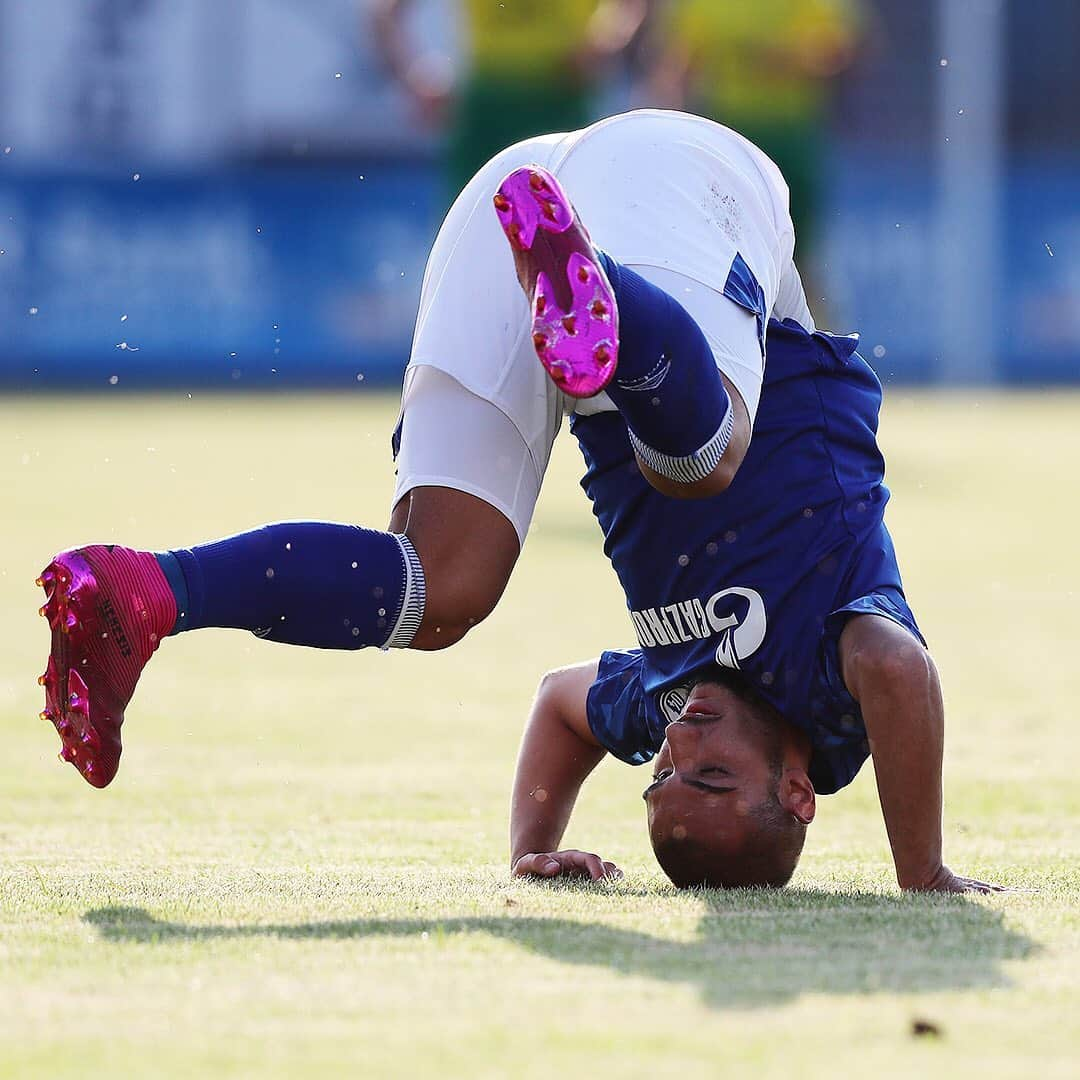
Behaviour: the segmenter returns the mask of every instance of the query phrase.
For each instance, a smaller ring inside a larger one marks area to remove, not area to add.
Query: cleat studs
[[[535,311],[537,315],[542,315],[546,309],[547,303],[546,295],[538,294],[535,303]]]
[[[496,210],[504,213],[511,208],[510,200],[500,192],[494,196],[493,201]]]
[[[63,718],[56,726],[58,732],[62,737],[66,737],[71,732],[72,726],[71,722]]]
[[[71,711],[88,717],[88,688],[76,671],[70,671],[69,676],[69,703]]]
[[[537,172],[530,172],[529,181],[530,188],[534,191],[541,191],[547,186],[543,177]]]
[[[576,334],[576,317],[572,314],[568,314],[562,318],[561,323],[564,329],[568,335],[573,336]]]
[[[54,692],[58,681],[55,659],[50,655],[45,672],[38,678],[38,685],[45,686],[48,692],[51,688]]]
[[[51,709],[47,708],[39,712],[39,719],[46,721],[53,722],[54,718],[54,715]]]
[[[535,350],[539,352],[547,348],[548,338],[542,333],[538,332],[533,334],[533,342]]]
[[[88,761],[83,768],[83,772],[84,776],[88,777],[94,774],[95,768],[93,761]]]
[[[38,576],[35,580],[34,584],[38,587],[43,587],[45,583],[43,576]]]
[[[541,208],[544,215],[548,220],[555,221],[557,208],[555,203],[550,200],[543,200],[541,204]]]
[[[608,310],[607,305],[600,299],[594,301],[590,307],[590,313],[596,318],[602,318],[608,314]]]
[[[583,283],[589,282],[589,272],[586,266],[583,265],[578,268],[577,274],[578,280]]]
[[[610,352],[607,346],[601,344],[594,350],[594,358],[599,365],[607,364],[610,359]]]
[[[71,671],[69,674],[69,691],[73,696],[77,694],[84,703],[88,695],[88,689],[86,684],[77,672]]]
[[[40,607],[38,611],[39,616],[43,617],[47,617],[48,613],[48,604],[47,604]]]
[[[74,763],[76,759],[76,753],[74,749],[65,745],[60,752],[58,756],[60,761],[67,763]]]

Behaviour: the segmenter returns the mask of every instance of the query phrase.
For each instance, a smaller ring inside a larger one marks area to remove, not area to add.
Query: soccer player
[[[969,887],[940,862],[941,719],[934,675],[905,602],[882,515],[886,496],[873,432],[881,389],[848,340],[815,333],[793,260],[794,241],[782,176],[764,154],[729,129],[685,114],[639,111],[579,131],[530,139],[499,154],[472,179],[447,215],[429,257],[395,442],[399,476],[388,532],[323,522],[284,522],[200,546],[155,554],[100,544],[60,554],[42,574],[53,640],[46,674],[46,715],[61,732],[64,756],[96,787],[109,783],[118,768],[123,714],[141,670],[164,636],[208,626],[244,628],[273,641],[329,648],[447,647],[488,614],[500,597],[524,540],[555,435],[569,402],[589,467],[585,481],[637,628],[641,652],[604,655],[588,695],[589,725],[571,719],[565,691],[583,675],[551,678],[529,728],[526,781],[532,804],[550,807],[535,819],[517,814],[520,854],[561,863],[556,846],[576,789],[604,746],[641,761],[660,745],[665,720],[682,716],[680,731],[721,732],[736,758],[716,757],[692,775],[673,733],[660,759],[673,762],[654,796],[654,820],[670,823],[657,848],[676,881],[777,883],[782,876],[762,850],[784,844],[813,815],[813,782],[825,791],[849,781],[871,742],[901,885],[924,888]],[[722,709],[712,688],[725,669],[739,670],[787,727],[739,687],[748,710]],[[756,798],[712,790],[723,770],[770,784],[780,761],[775,810]],[[748,711],[762,721],[737,728],[724,719]],[[750,845],[720,842],[752,823]],[[531,751],[545,730],[553,740],[544,756]],[[662,851],[669,839],[683,846],[669,859]],[[561,184],[593,231],[587,234]],[[692,709],[677,705],[690,686]]]
[[[634,434],[616,413],[574,417],[573,426],[588,465],[583,483],[604,533],[605,547],[623,586],[640,648],[605,652],[597,659],[548,673],[539,686],[519,754],[511,808],[511,866],[523,876],[585,875],[596,879],[618,871],[594,853],[558,849],[581,786],[607,753],[634,766],[653,761],[652,781],[644,792],[650,837],[658,862],[676,885],[781,886],[791,879],[820,795],[833,793],[851,781],[871,752],[898,881],[905,890],[990,891],[992,886],[951,873],[942,858],[943,705],[938,675],[903,593],[894,551],[881,516],[888,496],[875,434],[881,388],[850,340],[809,331],[791,320],[769,323],[764,385],[748,451],[726,491],[699,501],[674,501],[657,492],[634,466]]]

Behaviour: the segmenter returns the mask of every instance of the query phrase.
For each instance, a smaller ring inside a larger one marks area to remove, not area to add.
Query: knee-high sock
[[[734,420],[731,402],[704,334],[689,313],[672,296],[601,252],[600,256],[614,291],[619,312],[620,338],[618,368],[606,391],[626,421],[635,451],[654,471],[675,481],[690,482],[707,477],[719,462],[731,436]]]
[[[174,550],[157,556],[177,599],[178,620],[173,633],[210,626],[246,629],[269,640],[322,648],[355,649],[371,646],[408,648],[423,618],[425,591],[423,570],[408,537],[341,524],[314,522],[282,522],[189,549]]]

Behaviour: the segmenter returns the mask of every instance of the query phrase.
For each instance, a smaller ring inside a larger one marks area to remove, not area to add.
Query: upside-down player
[[[568,399],[577,399],[573,426],[589,464],[585,483],[627,598],[642,649],[550,677],[540,695],[525,741],[514,817],[516,870],[544,875],[583,868],[578,858],[555,850],[580,783],[606,749],[632,762],[659,751],[660,773],[649,797],[653,844],[676,883],[778,884],[788,879],[814,808],[814,793],[845,785],[871,748],[899,881],[905,888],[980,888],[948,871],[941,860],[941,711],[936,677],[907,606],[882,516],[886,495],[874,433],[881,389],[848,340],[815,333],[792,257],[794,241],[782,177],[764,154],[729,129],[685,114],[638,111],[572,133],[530,139],[499,154],[468,184],[443,223],[426,271],[397,439],[398,482],[389,532],[323,522],[283,522],[197,547],[158,554],[99,544],[58,555],[42,575],[54,640],[46,674],[47,715],[61,732],[64,756],[96,787],[109,783],[118,768],[122,716],[143,667],[164,636],[208,626],[243,628],[274,641],[345,650],[373,646],[437,649],[455,642],[494,608],[517,558]],[[570,191],[592,235],[585,232],[560,184]],[[519,289],[499,224],[511,242]]]

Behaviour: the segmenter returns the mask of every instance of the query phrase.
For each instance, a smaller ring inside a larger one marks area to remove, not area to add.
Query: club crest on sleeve
[[[687,685],[679,685],[661,691],[657,696],[657,707],[667,723],[677,721],[682,715],[689,697],[691,687]]]

